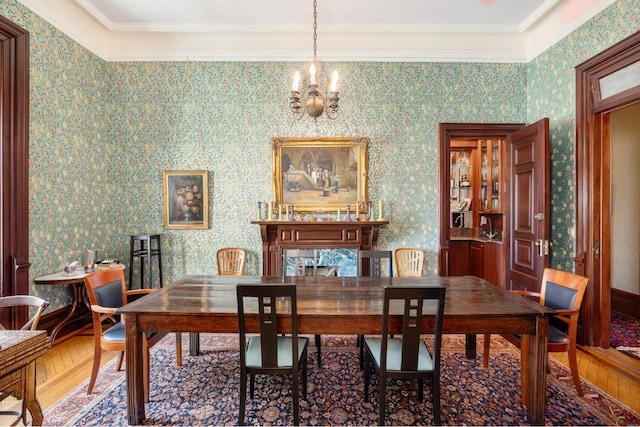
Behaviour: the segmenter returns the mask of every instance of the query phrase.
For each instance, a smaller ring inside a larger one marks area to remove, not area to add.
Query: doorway
[[[579,333],[579,343],[584,345],[609,348],[612,307],[612,278],[614,242],[612,235],[614,231],[612,212],[612,199],[617,195],[612,191],[613,167],[611,161],[612,114],[616,117],[618,111],[640,102],[640,31],[576,67],[576,133],[577,137],[576,156],[577,189],[576,246],[575,269],[577,273],[588,277],[590,282],[581,314],[584,326]],[[636,306],[640,300],[637,296],[635,302]]]

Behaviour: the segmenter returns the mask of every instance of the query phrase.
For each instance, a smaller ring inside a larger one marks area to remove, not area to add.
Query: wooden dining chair
[[[366,276],[369,277],[393,277],[393,251],[384,251],[358,250],[357,255],[357,277],[364,277],[364,272],[367,272]],[[363,368],[364,364],[364,347],[363,343],[364,335],[358,335],[357,340],[357,345],[360,349],[360,367]],[[383,260],[386,260],[387,265],[386,274],[383,270]],[[367,269],[364,269],[365,265],[369,265]]]
[[[293,264],[293,272],[292,276],[311,276],[316,277],[318,274],[318,257],[316,249],[283,249],[283,260],[282,275],[287,277],[289,264]],[[321,335],[315,333],[314,340],[317,350],[317,360],[318,366],[321,366]]]
[[[299,425],[299,376],[302,372],[302,384],[303,398],[307,398],[307,355],[308,339],[297,335],[297,297],[295,285],[259,285],[237,284],[237,298],[240,350],[240,380],[239,425],[244,425],[247,394],[247,376],[250,376],[250,397],[254,400],[255,382],[255,375],[291,375],[292,381],[293,425]],[[250,334],[246,327],[249,316],[258,316],[259,335]],[[278,333],[281,327],[289,329],[285,335]],[[253,309],[245,311],[245,301]],[[251,303],[245,299],[258,300]]]
[[[127,290],[123,268],[115,268],[97,271],[84,277],[84,281],[91,306],[93,323],[94,345],[94,352],[93,365],[90,380],[88,385],[87,394],[92,394],[100,366],[101,356],[103,350],[120,352],[116,368],[121,371],[124,353],[126,349],[125,324],[115,313],[117,309],[127,304],[130,297],[145,295],[156,291],[156,289],[145,289]],[[149,400],[149,384],[150,362],[149,349],[167,334],[152,333],[147,335],[144,346],[144,373],[145,401]],[[177,366],[182,366],[182,349],[181,334],[176,332],[176,360]],[[109,322],[109,326],[105,327],[104,322]]]
[[[415,248],[396,248],[394,252],[395,275],[398,277],[423,277],[424,252],[421,249]]]
[[[418,399],[422,403],[424,391],[424,379],[430,380],[433,406],[434,425],[441,425],[440,406],[440,360],[442,331],[446,290],[444,286],[404,286],[402,287],[385,287],[384,293],[382,332],[379,338],[366,337],[364,340],[365,348],[364,400],[369,401],[369,392],[370,378],[373,371],[379,373],[379,425],[385,425],[386,382],[388,378],[405,379],[418,379]],[[431,350],[422,338],[422,325],[425,311],[429,314],[435,314],[433,333],[433,344]],[[396,313],[402,313],[402,331],[391,330],[391,323],[396,324]],[[390,337],[391,333],[399,334],[399,337]],[[393,302],[394,312],[389,312]]]
[[[550,268],[544,268],[540,292],[514,290],[513,292],[525,297],[536,298],[540,304],[556,310],[557,314],[550,319],[547,348],[548,352],[568,352],[569,363],[573,381],[579,396],[583,396],[578,369],[576,352],[577,348],[577,331],[580,308],[588,283],[588,278],[572,273]],[[490,334],[484,334],[484,349],[483,362],[486,369],[489,365],[490,349]],[[508,335],[502,335],[511,343],[520,347],[520,336]],[[550,372],[550,364],[547,362],[547,371]]]
[[[363,274],[365,263],[368,264],[368,272],[367,277],[381,277],[385,276],[389,277],[393,277],[393,255],[392,251],[385,251],[357,250],[357,277],[363,277]],[[386,260],[387,265],[386,274],[383,274],[383,260]]]
[[[217,270],[219,275],[235,275],[237,276],[244,275],[244,271],[246,258],[246,251],[241,248],[221,248],[216,252]]]
[[[17,295],[11,296],[0,297],[0,310],[7,308],[30,310],[34,312],[25,323],[21,325],[14,325],[9,328],[16,330],[37,330],[38,324],[42,314],[49,305],[48,302],[38,297],[29,295]],[[22,400],[20,411],[12,410],[8,409],[4,410],[0,410],[0,418],[2,418],[8,423],[5,417],[16,417],[10,425],[15,426],[21,422],[27,425],[27,403],[25,399],[25,389],[20,390],[14,382],[10,381],[7,385],[10,389],[0,389],[0,402],[4,401],[7,397],[13,395],[17,398]],[[7,329],[0,324],[0,330]]]

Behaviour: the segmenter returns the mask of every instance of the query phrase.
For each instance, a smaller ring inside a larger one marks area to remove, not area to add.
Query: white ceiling
[[[318,57],[322,60],[349,61],[442,61],[527,62],[617,0],[318,0]],[[172,60],[309,60],[312,54],[313,0],[18,0],[23,4],[85,47],[107,61]]]

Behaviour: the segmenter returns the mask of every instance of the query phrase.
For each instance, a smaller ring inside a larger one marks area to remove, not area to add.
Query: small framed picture
[[[208,170],[183,171],[169,170],[163,172],[164,212],[164,229],[188,229],[197,230],[209,228]]]

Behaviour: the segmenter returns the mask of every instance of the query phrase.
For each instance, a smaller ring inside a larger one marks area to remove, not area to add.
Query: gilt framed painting
[[[355,211],[357,204],[363,209],[367,199],[367,187],[368,159],[367,154],[369,139],[364,137],[272,137],[274,203],[278,206],[293,205],[296,212],[334,212],[340,209],[345,212],[348,205]]]
[[[164,214],[164,229],[173,229],[200,230],[209,228],[209,222],[208,171],[204,170],[182,171],[168,170],[163,172]]]

